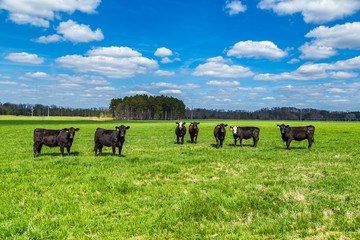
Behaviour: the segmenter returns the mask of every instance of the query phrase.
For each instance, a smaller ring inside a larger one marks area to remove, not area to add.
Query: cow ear
[[[197,122],[198,126],[200,123],[201,122]]]
[[[126,129],[129,129],[130,127],[131,126],[126,126]]]
[[[217,126],[219,127],[221,125],[218,124]]]
[[[179,122],[176,122],[176,124],[179,124]]]
[[[183,122],[184,126],[186,123],[187,122]]]
[[[234,126],[230,126],[231,130],[233,127]]]
[[[229,126],[227,125],[229,124],[224,124],[225,127]]]
[[[64,131],[68,131],[70,129],[66,128],[61,129]]]
[[[116,129],[120,129],[117,125],[115,128]]]
[[[80,129],[79,128],[75,128],[75,131],[79,131]]]
[[[286,127],[291,127],[288,125],[286,125]]]

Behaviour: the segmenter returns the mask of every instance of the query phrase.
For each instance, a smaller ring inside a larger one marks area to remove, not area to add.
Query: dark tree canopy
[[[136,96],[127,96],[121,99],[121,98],[112,99],[110,105],[110,110],[113,114],[114,118],[118,119],[137,120],[170,120],[184,118],[185,116],[185,104],[180,100],[173,97],[163,96],[134,95]]]
[[[234,111],[219,110],[199,109],[186,109],[186,118],[201,119],[248,119],[271,120],[306,120],[329,121],[360,121],[360,112],[349,112],[331,111],[312,109],[300,109],[289,107],[277,107],[275,108],[266,108],[251,112],[249,111],[236,110]]]
[[[33,116],[75,116],[98,117],[103,114],[107,113],[107,110],[99,108],[91,108],[87,109],[79,108],[70,108],[60,107],[53,105],[49,106],[38,104],[33,105],[31,104],[21,104],[3,103],[5,104],[0,103],[0,115],[10,115]]]

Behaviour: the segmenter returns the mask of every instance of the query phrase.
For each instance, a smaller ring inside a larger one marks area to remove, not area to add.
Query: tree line
[[[114,119],[139,120],[171,120],[183,118],[185,117],[185,105],[182,100],[173,97],[163,96],[134,95],[136,96],[127,96],[123,98],[116,98],[112,99],[109,108],[112,114]]]
[[[60,107],[53,105],[50,106],[38,104],[20,104],[4,103],[0,103],[0,115],[5,115],[28,116],[73,116],[94,117],[98,117],[107,114],[108,110],[100,108],[90,108],[86,109],[82,108],[70,108]]]
[[[308,108],[304,109],[300,109],[291,107],[277,107],[273,108],[265,108],[258,110],[254,111],[232,110],[212,110],[200,108],[194,109],[186,109],[186,118],[193,119],[244,119],[273,120],[300,120],[333,121],[360,121],[360,112],[358,111],[350,112],[321,110]]]

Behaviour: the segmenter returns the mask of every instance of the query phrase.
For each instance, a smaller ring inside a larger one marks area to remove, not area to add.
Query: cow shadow
[[[250,147],[253,148],[253,144],[247,143],[249,144],[242,144],[243,146],[242,147]],[[242,146],[238,145],[240,144],[236,145],[233,143],[231,144],[226,144],[229,146],[242,148],[240,147]]]
[[[308,147],[300,146],[293,146],[295,147],[290,146],[290,149],[287,149],[286,146],[280,147],[282,146],[278,146],[274,147],[274,149],[279,150],[301,150],[308,149]]]
[[[117,157],[125,157],[127,156],[122,154],[120,155],[116,153],[115,155],[113,154],[111,153],[113,152],[103,152],[103,153],[96,155],[93,156],[98,157],[110,157],[108,156],[112,157],[110,156]]]
[[[41,153],[41,155],[37,157],[48,156],[54,157],[61,156],[62,156],[60,152],[56,153],[58,152],[53,152],[49,153]],[[69,156],[67,153],[66,154],[65,152],[64,157],[79,156],[80,154],[79,152],[75,151],[76,152],[71,152]]]

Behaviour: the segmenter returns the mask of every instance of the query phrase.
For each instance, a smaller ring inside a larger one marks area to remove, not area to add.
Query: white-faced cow
[[[59,130],[55,130],[36,128],[34,131],[33,141],[33,145],[34,157],[38,156],[41,154],[41,150],[43,145],[50,147],[60,147],[61,155],[64,156],[64,150],[66,147],[68,155],[70,155],[70,151],[74,138],[75,134],[79,129],[80,128],[76,128],[70,127],[72,128],[66,128]]]
[[[112,147],[112,152],[114,156],[116,153],[116,148],[118,148],[119,154],[120,155],[121,155],[124,142],[125,142],[125,138],[126,130],[130,128],[130,126],[126,126],[122,125],[121,126],[117,126],[116,125],[115,130],[110,130],[99,128],[96,129],[94,139],[94,149],[95,155],[101,154],[103,146],[110,147]]]
[[[252,138],[253,140],[253,147],[256,147],[259,140],[259,136],[260,130],[258,127],[247,127],[231,126],[230,129],[231,127],[233,134],[235,147],[237,144],[237,140],[239,139],[241,148],[243,146],[242,144],[242,140],[244,139],[248,139]]]
[[[189,126],[189,132],[191,143],[197,143],[197,140],[199,131],[198,124],[199,126],[200,122],[191,122]]]
[[[184,137],[186,134],[186,128],[185,126],[186,122],[176,122],[177,126],[175,130],[176,137],[177,139],[177,144],[179,144],[179,140],[181,139],[181,144],[185,143],[184,142]]]
[[[290,144],[292,140],[301,141],[307,139],[308,141],[308,148],[312,148],[311,147],[314,142],[314,137],[315,127],[311,125],[307,126],[295,127],[291,127],[288,125],[280,124],[282,125],[277,125],[280,129],[281,134],[282,138],[286,143],[286,148],[290,150]]]
[[[216,140],[216,147],[219,148],[219,147],[223,147],[223,142],[225,138],[226,134],[226,127],[229,125],[225,124],[222,123],[215,126],[214,131],[214,136]]]

